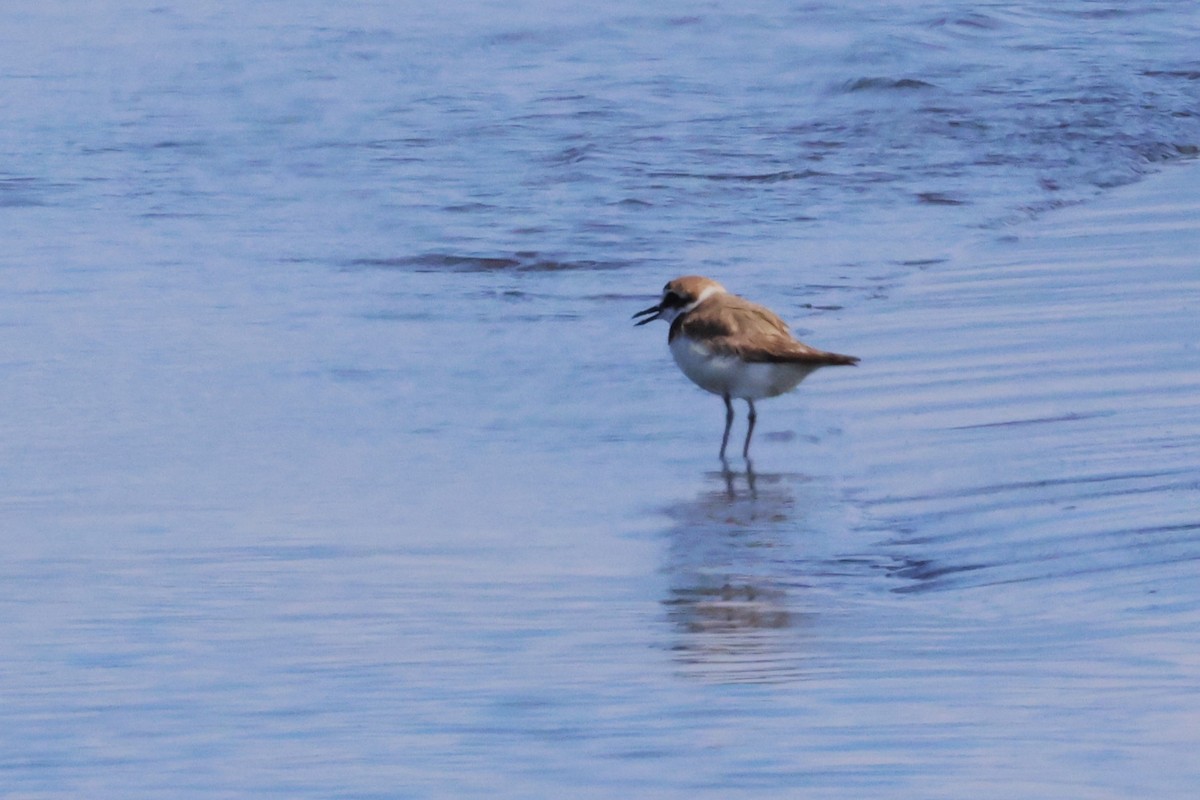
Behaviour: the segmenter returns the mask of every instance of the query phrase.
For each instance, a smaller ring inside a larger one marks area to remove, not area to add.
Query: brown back
[[[709,298],[690,312],[677,317],[671,325],[669,342],[682,334],[694,339],[703,339],[716,354],[735,356],[752,363],[800,363],[818,366],[831,365],[854,365],[859,359],[855,357],[819,350],[796,340],[785,323],[769,309],[734,295],[722,293]]]

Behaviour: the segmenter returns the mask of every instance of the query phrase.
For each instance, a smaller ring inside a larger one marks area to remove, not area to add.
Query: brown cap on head
[[[677,277],[664,286],[664,297],[669,293],[673,293],[682,298],[693,300],[698,297],[706,289],[711,287],[720,292],[727,291],[721,284],[709,278],[695,275]]]

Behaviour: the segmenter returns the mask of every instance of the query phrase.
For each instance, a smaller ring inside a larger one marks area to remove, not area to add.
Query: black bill
[[[661,312],[661,306],[656,305],[633,314],[631,318],[635,319],[639,317],[646,316],[646,318],[636,323],[638,326],[646,324],[656,319],[658,314]]]

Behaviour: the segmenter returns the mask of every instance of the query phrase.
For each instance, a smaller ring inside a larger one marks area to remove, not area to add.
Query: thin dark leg
[[[729,395],[722,396],[726,407],[726,420],[722,443],[720,451],[720,459],[725,460],[725,453],[734,416],[734,410]]]
[[[722,459],[722,467],[721,474],[726,486],[726,495],[729,500],[736,500],[735,479],[736,475],[729,467],[728,460]]]
[[[749,448],[757,417],[755,407],[752,400],[748,398],[747,401],[749,409],[748,416],[748,429],[743,451],[743,455],[744,459],[749,460]]]

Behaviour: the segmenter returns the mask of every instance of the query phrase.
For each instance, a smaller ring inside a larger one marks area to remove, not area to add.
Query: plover
[[[670,322],[668,343],[675,361],[684,374],[700,387],[723,398],[726,408],[726,419],[720,454],[723,461],[734,416],[732,398],[742,398],[748,402],[748,428],[742,455],[749,460],[749,448],[757,417],[753,400],[776,396],[792,390],[812,372],[824,366],[857,364],[857,357],[819,350],[794,339],[786,324],[771,310],[730,293],[718,282],[702,276],[684,276],[665,284],[660,303],[633,315],[641,326],[659,318]]]

